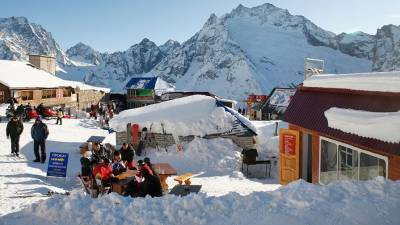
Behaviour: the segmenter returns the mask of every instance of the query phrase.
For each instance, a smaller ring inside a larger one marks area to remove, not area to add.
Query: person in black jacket
[[[135,165],[134,160],[134,150],[132,146],[127,144],[128,143],[123,143],[122,146],[119,151],[120,152],[122,161],[125,163],[126,167],[130,169],[134,169]]]
[[[37,117],[34,124],[31,129],[31,136],[34,141],[34,153],[36,158],[33,162],[38,162],[45,163],[47,157],[46,156],[46,151],[45,142],[49,134],[49,132],[46,124],[43,123],[40,117]],[[39,145],[41,150],[41,154],[39,154]]]
[[[24,128],[23,123],[19,120],[18,116],[14,115],[12,119],[8,122],[6,129],[6,134],[7,138],[10,138],[11,136],[11,154],[17,156],[19,156],[19,144],[20,136],[22,133]]]
[[[152,197],[161,197],[163,193],[162,192],[162,188],[160,180],[157,176],[151,175],[151,169],[147,166],[145,166],[145,169],[141,170],[143,178],[144,176],[144,180],[141,184],[140,182],[139,195],[139,196],[144,197],[147,195],[149,195]]]

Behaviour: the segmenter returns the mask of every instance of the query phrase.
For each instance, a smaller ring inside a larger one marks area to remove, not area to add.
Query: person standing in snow
[[[43,123],[40,117],[37,117],[34,124],[31,129],[31,136],[34,141],[34,152],[36,159],[32,162],[38,162],[45,163],[47,157],[46,156],[46,151],[45,142],[49,134],[49,131],[47,125]],[[39,155],[39,146],[41,151]]]
[[[22,133],[24,128],[23,124],[19,118],[17,117],[19,116],[14,115],[12,119],[8,122],[6,129],[6,134],[7,138],[11,138],[11,154],[17,156],[18,158],[19,154],[19,144],[20,136]]]
[[[62,118],[64,117],[64,113],[61,107],[60,107],[57,112],[57,119],[56,123],[57,125],[60,121],[60,125],[62,125]]]

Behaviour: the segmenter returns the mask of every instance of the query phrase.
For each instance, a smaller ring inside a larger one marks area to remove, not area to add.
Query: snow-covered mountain
[[[17,60],[28,60],[28,54],[37,54],[56,55],[58,63],[69,64],[70,62],[67,56],[54,39],[49,31],[48,33],[44,28],[37,24],[31,23],[24,17],[12,17],[8,18],[0,18],[0,59]]]
[[[187,90],[210,91],[224,97],[240,100],[250,93],[268,93],[273,87],[284,86],[301,82],[303,78],[304,57],[325,59],[326,72],[335,73],[378,71],[400,70],[400,27],[392,25],[385,26],[378,30],[376,36],[360,32],[336,35],[319,27],[303,16],[293,15],[286,10],[278,8],[270,4],[264,4],[257,7],[249,8],[240,5],[229,13],[220,17],[213,14],[206,22],[202,29],[182,44],[171,40],[160,46],[146,38],[126,50],[112,53],[101,53],[82,43],[77,44],[64,52],[48,32],[39,25],[30,22],[24,17],[15,17],[0,19],[0,59],[27,60],[28,53],[41,54],[56,54],[59,69],[57,75],[67,79],[84,81],[91,84],[110,87],[115,91],[120,91],[129,78],[135,76],[160,76],[172,83],[179,89]]]
[[[342,72],[371,71],[371,62],[367,59],[359,58],[340,52],[335,34],[323,30],[304,17],[291,15],[288,11],[276,7],[270,4],[266,4],[253,8],[247,8],[241,5],[228,14],[219,18],[214,15],[210,17],[201,30],[158,64],[151,72],[175,84],[178,89],[197,90],[209,90],[223,96],[239,99],[243,99],[249,93],[267,93],[276,86],[287,86],[293,83],[299,83],[303,80],[304,61],[305,57],[320,58],[326,60],[326,71],[334,73]]]
[[[80,42],[67,50],[66,53],[69,58],[79,62],[82,62],[94,65],[98,65],[102,63],[103,59],[101,53],[95,50],[91,47],[85,44]]]

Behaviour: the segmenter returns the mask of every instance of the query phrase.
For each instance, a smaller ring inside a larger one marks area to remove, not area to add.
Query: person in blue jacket
[[[49,131],[47,125],[43,123],[40,117],[37,117],[34,124],[31,129],[31,136],[34,141],[34,152],[36,159],[32,162],[38,162],[45,163],[46,159],[46,151],[45,142],[49,134]],[[39,146],[41,150],[39,155]]]

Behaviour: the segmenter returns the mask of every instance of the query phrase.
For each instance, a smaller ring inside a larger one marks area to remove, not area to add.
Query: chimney
[[[304,70],[304,80],[314,75],[322,74],[324,71],[324,60],[308,58],[305,59]]]
[[[51,74],[55,75],[56,69],[56,60],[54,56],[36,55],[29,55],[29,63],[40,69],[45,71]]]

